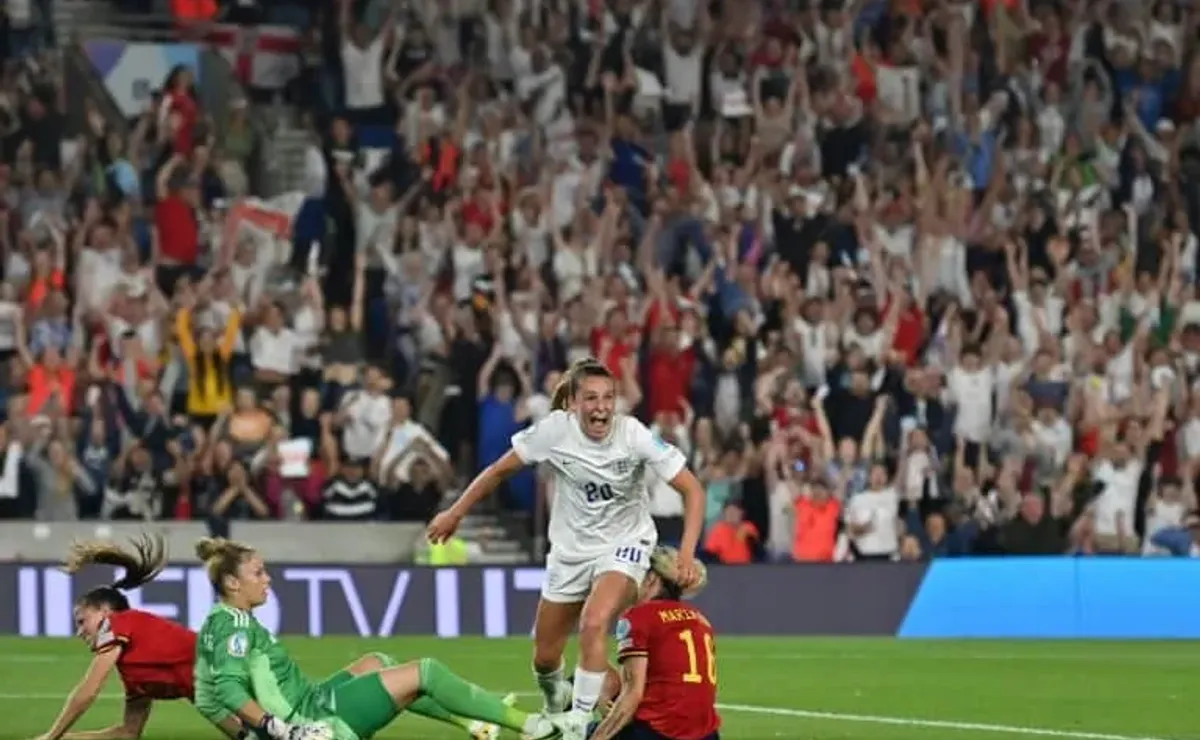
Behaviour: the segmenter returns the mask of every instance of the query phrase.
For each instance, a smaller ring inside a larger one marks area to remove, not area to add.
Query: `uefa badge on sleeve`
[[[627,650],[631,645],[631,624],[628,619],[622,618],[617,623],[615,627],[615,638],[618,643],[618,650]]]
[[[243,632],[238,632],[231,636],[227,643],[227,651],[230,656],[236,658],[245,658],[248,652],[249,642],[247,634]]]

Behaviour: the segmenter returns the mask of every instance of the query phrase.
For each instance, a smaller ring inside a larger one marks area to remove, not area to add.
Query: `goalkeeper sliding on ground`
[[[347,670],[320,684],[307,679],[282,646],[253,616],[252,610],[266,602],[270,581],[264,563],[252,548],[220,539],[203,539],[197,546],[197,551],[220,598],[198,635],[195,669],[195,701],[198,711],[215,723],[232,715],[273,740],[364,740],[373,736],[406,710],[469,729],[471,719],[519,732],[531,740],[556,740],[561,737],[560,718],[527,714],[508,705],[505,701],[458,677],[437,660],[425,659],[401,665],[388,665],[385,659],[377,670],[356,675]],[[494,730],[475,737],[495,737]]]

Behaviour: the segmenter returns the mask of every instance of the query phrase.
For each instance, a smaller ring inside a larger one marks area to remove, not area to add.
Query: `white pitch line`
[[[1062,738],[1072,738],[1078,740],[1172,740],[1168,738],[1148,736],[1137,736],[1009,725],[896,717],[778,708],[739,704],[717,704],[718,709],[734,712],[842,722],[942,729],[966,732],[980,732]]]

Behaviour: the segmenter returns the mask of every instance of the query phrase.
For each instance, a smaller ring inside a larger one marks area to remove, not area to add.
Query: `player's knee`
[[[580,619],[580,644],[594,644],[598,642],[602,644],[606,643],[610,620],[607,614],[598,611],[585,613]]]
[[[544,674],[554,672],[562,667],[565,642],[561,643],[557,641],[551,642],[543,642],[539,641],[534,644],[533,648],[532,663],[535,671]]]
[[[420,688],[425,688],[440,675],[444,674],[447,670],[445,665],[435,658],[422,658],[416,663],[417,682]]]
[[[351,673],[358,675],[363,675],[373,673],[397,665],[396,661],[384,653],[374,652],[363,656],[351,667]]]

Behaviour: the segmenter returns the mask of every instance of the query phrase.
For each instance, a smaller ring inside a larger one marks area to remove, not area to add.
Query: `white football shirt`
[[[955,434],[969,442],[983,443],[988,440],[993,420],[993,410],[996,375],[991,367],[985,367],[973,372],[955,366],[947,376],[947,384],[951,400],[959,408],[955,420]]]
[[[341,406],[347,417],[343,430],[342,443],[345,452],[352,457],[365,458],[373,456],[387,438],[390,430],[392,416],[391,400],[386,395],[362,391],[352,391],[343,400]]]
[[[652,518],[645,477],[647,466],[662,480],[671,481],[685,466],[684,456],[677,448],[654,435],[636,418],[620,414],[614,418],[612,431],[606,440],[596,442],[587,437],[573,413],[557,410],[512,437],[512,449],[527,465],[544,464],[553,474],[554,496],[550,514],[549,539],[559,558],[567,560],[585,560],[600,556],[615,545],[638,539],[651,545],[658,539]]]
[[[1117,519],[1122,515],[1125,535],[1134,535],[1134,525],[1139,485],[1143,470],[1143,464],[1139,461],[1129,461],[1120,469],[1107,460],[1102,460],[1093,465],[1092,480],[1104,484],[1104,488],[1094,502],[1094,530],[1096,534],[1107,536],[1115,536],[1119,533]]]
[[[847,521],[855,525],[871,524],[871,528],[868,532],[853,538],[859,553],[866,556],[894,555],[899,549],[898,519],[899,515],[899,498],[895,489],[889,487],[878,491],[870,490],[859,493],[849,499],[845,516]]]

